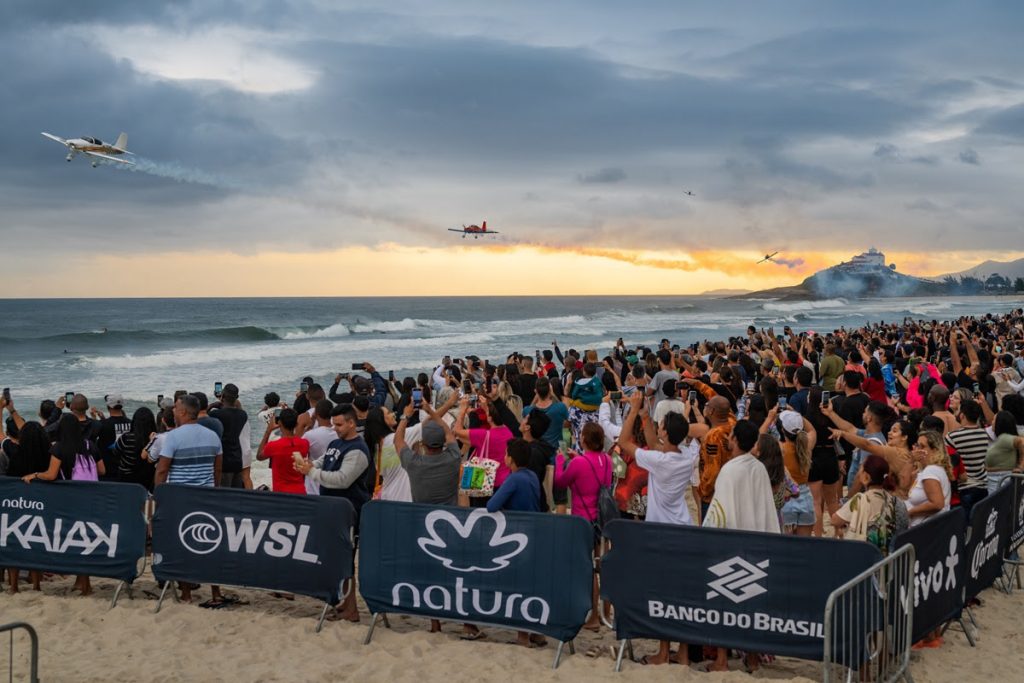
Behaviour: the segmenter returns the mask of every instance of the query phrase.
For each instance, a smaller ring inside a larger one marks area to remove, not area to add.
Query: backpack
[[[601,481],[596,472],[592,463],[588,460],[586,460],[599,484],[599,488],[597,498],[597,514],[593,524],[595,530],[603,536],[603,529],[606,524],[612,520],[621,518],[621,513],[615,500],[613,491],[610,485],[606,486],[600,483]],[[612,480],[611,463],[609,458],[609,480]],[[582,503],[582,497],[580,499]]]
[[[89,452],[92,450],[90,440],[85,440],[86,452],[76,454],[75,458],[75,462],[73,466],[70,479],[74,481],[98,481],[98,475],[96,461]]]

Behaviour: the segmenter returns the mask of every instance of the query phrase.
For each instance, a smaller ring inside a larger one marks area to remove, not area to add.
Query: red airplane
[[[487,229],[487,222],[484,220],[481,226],[473,225],[463,225],[462,229],[447,229],[452,232],[461,233],[464,239],[467,235],[471,235],[477,240],[479,236],[496,235],[501,233]]]

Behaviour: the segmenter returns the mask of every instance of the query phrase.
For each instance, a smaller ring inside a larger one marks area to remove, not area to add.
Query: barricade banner
[[[1004,485],[977,503],[972,509],[968,526],[969,530],[969,540],[967,541],[965,562],[967,566],[965,581],[966,585],[965,599],[970,599],[992,584],[1001,575],[1004,556],[1009,545],[1012,524],[1013,486]]]
[[[353,550],[351,536],[355,515],[351,503],[343,498],[163,484],[156,487],[153,523],[153,574],[158,579],[241,586],[291,592],[316,598],[335,605],[340,599],[341,583],[353,575]]]
[[[592,527],[579,517],[519,512],[488,513],[484,508],[443,507],[408,503],[374,501],[363,507],[361,516],[359,590],[372,613],[402,613],[448,620],[484,624],[541,633],[565,642],[574,638],[585,621],[591,604],[593,539]]]
[[[959,508],[935,515],[926,521],[899,534],[894,541],[894,550],[909,544],[915,549],[914,578],[914,594],[912,598],[913,619],[912,640],[916,642],[949,620],[959,618],[963,605],[963,592],[968,555],[964,543],[967,522],[964,510]],[[900,595],[900,604],[904,610],[910,603],[910,596]]]
[[[726,647],[818,660],[823,658],[824,636],[823,614],[830,592],[882,559],[877,547],[864,543],[617,520],[604,527],[612,546],[601,562],[602,595],[614,606],[618,639],[647,638]]]
[[[74,481],[45,482],[40,480],[27,484],[16,478],[0,478],[0,566],[112,578],[130,582],[136,578],[138,560],[144,555],[146,538],[144,508],[147,492],[142,486],[132,484]]]
[[[1008,551],[1015,551],[1024,541],[1024,475],[1015,474],[1010,479],[1014,493],[1013,505],[1011,518],[1012,526]]]

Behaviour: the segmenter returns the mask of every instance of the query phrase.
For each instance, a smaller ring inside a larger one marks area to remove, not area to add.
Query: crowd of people
[[[291,401],[269,393],[255,419],[259,447],[251,448],[251,423],[235,384],[222,385],[212,403],[203,392],[181,392],[152,410],[144,405],[127,417],[121,395],[105,396],[106,415],[80,394],[41,402],[36,420],[23,417],[9,395],[0,400],[5,419],[0,473],[25,480],[86,479],[134,482],[150,489],[165,482],[197,486],[252,488],[251,459],[269,460],[274,492],[343,496],[358,510],[371,499],[575,515],[595,526],[595,567],[610,504],[616,516],[663,523],[862,540],[888,554],[897,533],[953,506],[969,510],[1024,464],[1024,310],[946,322],[905,320],[821,333],[749,328],[743,336],[681,347],[664,338],[657,346],[617,344],[606,356],[595,349],[562,350],[556,341],[532,354],[512,353],[497,363],[475,357],[446,357],[430,372],[400,379],[364,364],[361,372],[336,376],[328,389],[307,376]],[[645,663],[688,662],[688,647],[664,643]],[[359,621],[354,589],[332,618]],[[602,625],[595,572],[592,612],[584,628],[598,631]],[[727,652],[720,648],[707,667],[727,669]],[[520,633],[521,645],[542,646],[543,638]],[[466,625],[463,638],[483,637],[478,627]],[[8,570],[11,591],[18,590],[18,570]],[[89,577],[78,577],[77,587],[88,594]],[[746,666],[755,668],[761,659],[749,653]],[[207,605],[223,604],[218,590]],[[938,636],[917,645],[938,646]]]

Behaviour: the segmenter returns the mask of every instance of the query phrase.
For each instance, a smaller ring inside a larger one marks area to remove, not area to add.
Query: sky
[[[903,272],[928,276],[1023,256],[1024,83],[1018,49],[1024,6],[1015,2],[716,2],[569,0],[546,2],[231,0],[140,2],[8,0],[0,5],[0,136],[0,266],[4,297],[548,294],[686,294],[721,288],[754,289],[793,284],[816,271],[875,245]],[[64,161],[64,150],[38,133],[113,139],[124,130],[138,165],[132,168]],[[473,241],[446,230],[484,221],[501,235]],[[775,250],[782,261],[755,265],[761,255]]]

